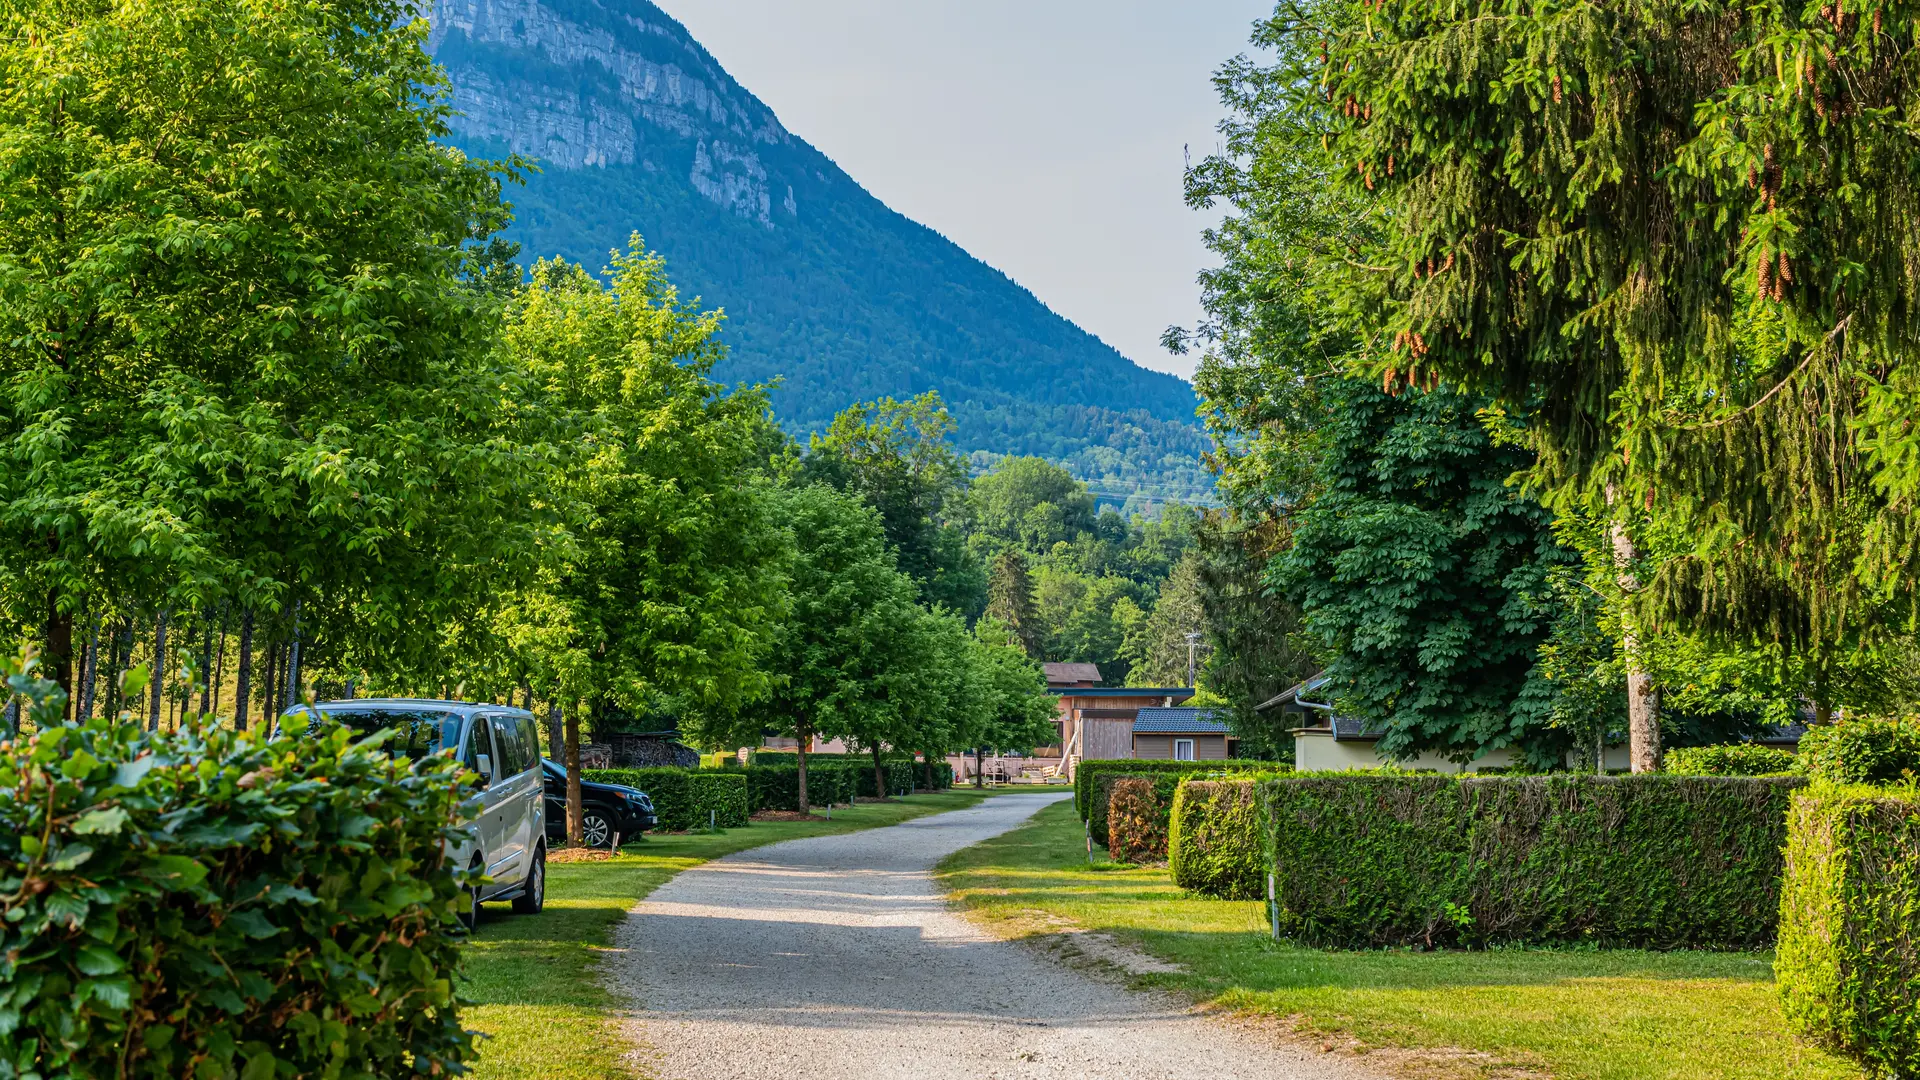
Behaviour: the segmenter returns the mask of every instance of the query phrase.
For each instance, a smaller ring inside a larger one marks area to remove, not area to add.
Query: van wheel
[[[478,880],[482,874],[482,868],[477,859],[470,872],[475,882],[464,888],[465,900],[460,916],[460,921],[470,933],[476,930],[480,922],[482,909],[480,887]]]
[[[582,816],[582,836],[585,846],[589,848],[610,847],[613,835],[612,824],[599,810],[587,809]]]
[[[535,848],[534,857],[521,894],[512,901],[512,908],[515,913],[528,915],[539,914],[544,908],[544,898],[546,854],[543,844]]]

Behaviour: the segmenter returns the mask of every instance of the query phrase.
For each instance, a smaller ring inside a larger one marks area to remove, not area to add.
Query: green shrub
[[[42,707],[35,733],[0,748],[0,1075],[30,1077],[425,1076],[463,1073],[474,1048],[457,1015],[454,988],[461,882],[442,855],[469,787],[451,757],[393,758],[332,723],[309,730],[304,716],[243,734],[191,719],[176,733],[146,732],[131,716],[64,727],[57,709]],[[37,681],[34,692],[64,705],[65,693]]]
[[[1167,815],[1163,811],[1163,802],[1156,790],[1158,778],[1139,776],[1111,776],[1107,826],[1109,837],[1108,852],[1115,861],[1138,863],[1152,862],[1165,858],[1167,847]]]
[[[1264,895],[1266,864],[1262,848],[1257,787],[1254,779],[1184,780],[1175,792],[1168,831],[1168,859],[1173,881],[1180,887],[1209,897],[1231,900],[1257,900]]]
[[[1320,774],[1260,781],[1262,838],[1276,878],[1276,904],[1282,932],[1309,942],[1344,947],[1579,942],[1654,948],[1757,948],[1774,940],[1787,806],[1802,779],[1554,776],[1518,778]]]
[[[886,776],[887,796],[911,794],[915,786],[914,774],[916,763],[908,759],[884,759],[882,764]],[[877,795],[875,771],[870,757],[862,764],[856,765],[850,760],[847,766],[855,770],[854,776],[858,797],[873,798]]]
[[[1199,774],[1232,771],[1266,771],[1285,770],[1286,766],[1280,763],[1239,759],[1208,761],[1180,761],[1145,759],[1097,759],[1078,762],[1074,774],[1075,807],[1082,821],[1090,821],[1096,812],[1104,816],[1104,798],[1096,798],[1097,777],[1104,773],[1115,772],[1143,775],[1157,773]]]
[[[711,820],[717,820],[722,828],[747,824],[749,789],[744,770],[722,770],[700,771],[669,767],[583,770],[583,778],[595,782],[630,786],[645,792],[652,801],[660,830],[677,832],[706,828]],[[710,820],[709,811],[716,816]]]
[[[1883,784],[1920,779],[1920,720],[1909,718],[1899,720],[1860,718],[1809,728],[1799,746],[1799,768],[1812,777],[1838,784]]]
[[[1776,974],[1789,1022],[1803,1035],[1866,1066],[1873,1075],[1894,1078],[1920,1076],[1920,791],[1820,785],[1796,795],[1790,813]]]
[[[1764,776],[1788,773],[1795,769],[1795,754],[1788,750],[1751,743],[1735,743],[1715,746],[1674,749],[1665,755],[1664,769],[1668,774],[1679,776]]]

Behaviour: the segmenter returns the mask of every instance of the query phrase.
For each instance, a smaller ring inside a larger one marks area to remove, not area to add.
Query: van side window
[[[541,747],[538,726],[531,716],[517,718],[521,744],[527,748],[529,767],[536,766],[541,756]]]
[[[469,769],[478,772],[478,756],[484,754],[494,761],[497,775],[498,761],[492,746],[489,731],[489,726],[484,719],[479,719],[472,724],[468,738],[461,752],[461,761]]]
[[[504,777],[516,775],[526,770],[531,765],[530,754],[522,742],[516,717],[495,714],[489,717],[494,733],[494,741],[498,755],[496,763],[497,776]]]

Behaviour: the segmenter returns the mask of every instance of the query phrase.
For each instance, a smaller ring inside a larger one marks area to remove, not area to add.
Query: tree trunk
[[[270,642],[267,647],[266,664],[263,681],[260,690],[262,698],[261,716],[263,724],[270,730],[278,715],[277,699],[277,680],[279,653],[278,643]]]
[[[220,626],[214,658],[210,692],[205,711],[210,715],[217,715],[224,674],[225,649],[227,641],[230,610],[227,604],[223,602]]]
[[[1645,668],[1636,628],[1630,612],[1622,611],[1624,630],[1622,648],[1626,664],[1629,719],[1629,754],[1631,771],[1636,774],[1659,772],[1662,762],[1662,755],[1658,692],[1650,675]],[[1619,584],[1625,596],[1630,596],[1640,587],[1631,569],[1636,550],[1623,522],[1615,520],[1610,527]],[[1610,506],[1614,500],[1610,487],[1607,495]]]
[[[251,689],[250,680],[253,659],[252,644],[254,617],[250,608],[243,612],[236,662],[235,731],[247,731]]]
[[[561,707],[557,702],[550,706],[548,725],[550,756],[557,762],[565,762],[565,750]]]
[[[166,669],[166,640],[170,612],[164,608],[156,618],[154,668],[151,678],[148,727],[150,731],[158,730],[161,716],[164,692],[164,677]]]
[[[889,795],[886,772],[882,760],[880,746],[876,743],[871,750],[873,759],[877,798],[883,800],[887,799]]]
[[[199,654],[200,700],[200,713],[206,715],[211,713],[211,699],[213,683],[213,655],[215,624],[213,618],[207,618],[203,630],[203,637]]]
[[[80,718],[83,722],[92,718],[95,704],[98,672],[98,654],[101,638],[99,622],[97,618],[92,627],[86,653],[85,667],[82,682],[82,700],[80,706]]]
[[[292,636],[287,646],[287,659],[285,673],[285,707],[290,708],[302,700],[300,677],[300,601],[296,599],[292,613]]]
[[[564,711],[565,762],[567,774],[566,795],[567,834],[570,844],[584,844],[582,788],[582,772],[580,762],[580,733],[578,711],[577,709]],[[555,705],[556,710],[561,710],[561,706]]]
[[[935,790],[934,771],[932,767],[932,751],[923,751],[925,790],[930,791]]]
[[[975,747],[976,768],[975,785],[977,789],[984,789],[984,747]]]
[[[59,590],[53,589],[47,593],[48,617],[46,660],[51,670],[53,680],[69,694],[69,709],[78,703],[79,693],[74,678],[72,632],[72,615],[58,610]]]
[[[807,757],[810,740],[810,729],[806,724],[796,726],[797,760],[798,811],[803,815],[810,814],[810,807],[807,779]]]

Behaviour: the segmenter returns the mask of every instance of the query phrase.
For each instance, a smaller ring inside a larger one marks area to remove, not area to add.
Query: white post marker
[[[1275,875],[1271,872],[1267,876],[1267,902],[1269,911],[1272,934],[1272,938],[1276,941],[1280,938],[1278,911],[1275,895],[1276,891]]]

